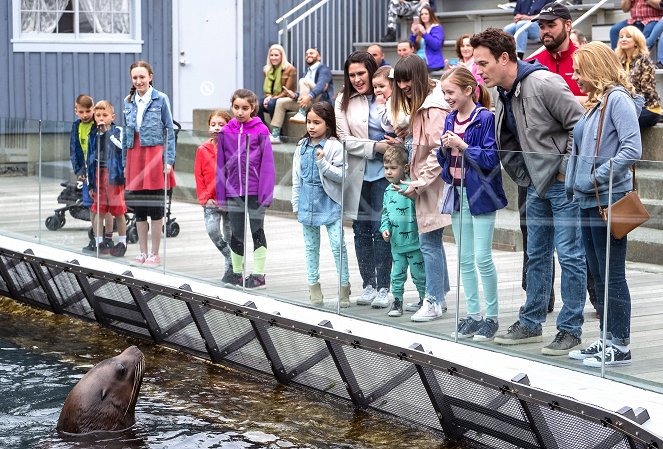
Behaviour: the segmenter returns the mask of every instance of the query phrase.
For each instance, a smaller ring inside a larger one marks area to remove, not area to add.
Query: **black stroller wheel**
[[[167,224],[166,231],[166,236],[169,237],[177,237],[180,231],[180,228],[178,223],[176,222],[172,222]]]
[[[64,217],[62,216],[57,215],[53,215],[48,217],[45,221],[46,228],[51,231],[55,231],[63,227],[66,221]]]

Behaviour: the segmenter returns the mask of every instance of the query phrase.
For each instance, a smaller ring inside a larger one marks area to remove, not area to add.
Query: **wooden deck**
[[[634,360],[631,366],[606,369],[607,376],[663,392],[663,309],[660,304],[663,295],[662,266],[642,263],[627,263],[627,275],[632,297],[631,347]],[[86,245],[89,222],[74,219],[68,215],[66,224],[59,231],[48,231],[42,223],[59,206],[56,199],[60,191],[59,180],[43,180],[41,184],[41,208],[39,183],[36,177],[0,177],[0,205],[4,212],[0,218],[0,234],[43,243],[77,252]],[[259,293],[306,306],[308,294],[301,227],[291,215],[269,212],[264,226],[268,242],[267,275],[267,288]],[[197,204],[173,202],[172,213],[182,229],[178,237],[167,239],[162,257],[166,271],[219,285],[223,269],[223,259],[208,238],[204,228],[202,210]],[[412,323],[408,312],[401,318],[387,318],[386,310],[354,305],[354,300],[362,289],[354,252],[351,226],[345,227],[353,296],[352,307],[341,312],[347,315],[446,339],[455,328],[456,310],[462,318],[465,312],[465,301],[456,281],[457,253],[455,243],[445,243],[452,291],[446,298],[449,310],[443,319],[428,323]],[[494,258],[499,275],[500,333],[516,320],[525,296],[520,286],[520,276],[522,253],[494,250]],[[489,350],[508,353],[598,375],[601,370],[587,370],[579,362],[563,357],[541,356],[540,348],[551,341],[556,332],[555,321],[561,305],[558,267],[555,287],[558,299],[555,310],[544,325],[544,343],[523,345],[510,348],[491,343],[469,343]],[[336,310],[336,274],[327,237],[322,231],[321,280],[327,309]],[[586,301],[583,344],[589,344],[598,337],[598,324],[591,305]],[[406,284],[405,301],[412,301],[418,297],[410,280]],[[116,261],[128,263],[136,252],[136,245],[130,245],[125,258]],[[455,306],[458,293],[460,307]],[[251,267],[250,257],[246,267]]]

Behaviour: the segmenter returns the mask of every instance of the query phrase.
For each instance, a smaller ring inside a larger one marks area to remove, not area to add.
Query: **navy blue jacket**
[[[550,0],[517,0],[516,5],[514,9],[514,15],[518,14],[522,14],[531,16],[534,15],[539,14],[541,10]]]
[[[72,126],[70,137],[70,159],[72,164],[72,168],[76,176],[83,174],[85,174],[86,170],[84,154],[80,144],[78,133],[78,128],[81,121],[77,119]],[[96,133],[96,125],[93,123],[89,134],[92,135]]]
[[[332,100],[334,91],[331,69],[326,65],[321,63],[316,71],[314,80],[315,84],[314,88],[311,90],[310,94],[314,99],[320,94],[320,101],[325,101],[333,105],[334,104]],[[300,78],[303,78],[306,76],[307,71],[305,71]],[[327,91],[324,90],[327,84]],[[296,95],[300,95],[298,91]]]
[[[101,150],[100,146],[105,145],[103,151],[106,155],[105,167],[108,169],[108,183],[114,185],[125,185],[124,168],[122,160],[122,129],[114,124],[110,124],[110,130],[102,134],[96,131],[90,135],[88,157],[88,185],[91,189],[96,190],[97,153]]]
[[[508,202],[502,186],[501,169],[498,151],[495,140],[495,131],[494,114],[485,108],[478,105],[471,115],[471,123],[467,126],[464,136],[464,141],[469,145],[462,153],[464,158],[465,174],[464,184],[466,188],[470,211],[472,215],[478,215],[495,211],[505,207]],[[438,151],[437,158],[442,168],[441,176],[447,184],[453,184],[453,179],[449,170],[450,158],[450,149],[441,147]],[[457,115],[458,111],[454,110],[447,116],[443,133],[449,130],[453,131],[454,120]],[[458,197],[455,204],[460,204]]]

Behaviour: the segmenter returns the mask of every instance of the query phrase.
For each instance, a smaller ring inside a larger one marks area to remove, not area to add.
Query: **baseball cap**
[[[554,19],[572,20],[572,18],[569,9],[561,3],[552,2],[545,5],[541,10],[539,15],[532,19],[532,21],[542,20],[556,20]]]

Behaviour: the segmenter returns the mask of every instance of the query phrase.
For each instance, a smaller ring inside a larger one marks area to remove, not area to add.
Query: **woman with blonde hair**
[[[640,128],[652,127],[661,120],[661,105],[659,96],[656,89],[655,71],[656,67],[649,57],[649,52],[644,34],[635,26],[626,26],[620,30],[619,35],[618,45],[615,51],[636,92],[644,96],[644,107],[639,118]]]
[[[600,42],[592,42],[579,48],[573,55],[573,78],[587,98],[584,104],[586,111],[573,130],[573,151],[568,163],[565,182],[568,195],[574,197],[581,209],[581,232],[588,265],[595,282],[601,333],[599,339],[584,349],[571,351],[568,357],[578,360],[583,360],[583,364],[591,367],[627,365],[631,363],[630,338],[631,298],[625,275],[625,262],[627,250],[627,236],[620,239],[610,236],[609,269],[606,274],[607,226],[599,212],[599,208],[619,200],[632,189],[632,176],[630,168],[641,157],[642,149],[640,133],[637,121],[643,102],[642,96],[636,94],[616,54],[606,45]],[[607,287],[609,304],[608,315],[604,316],[604,295]],[[608,196],[612,177],[612,197]],[[603,340],[604,325],[607,337]]]
[[[280,44],[275,44],[269,47],[267,55],[266,63],[263,69],[265,77],[263,87],[263,97],[259,105],[258,115],[263,122],[268,125],[264,117],[265,110],[273,117],[277,99],[288,95],[285,88],[289,90],[296,90],[296,68],[288,61],[285,50]]]

